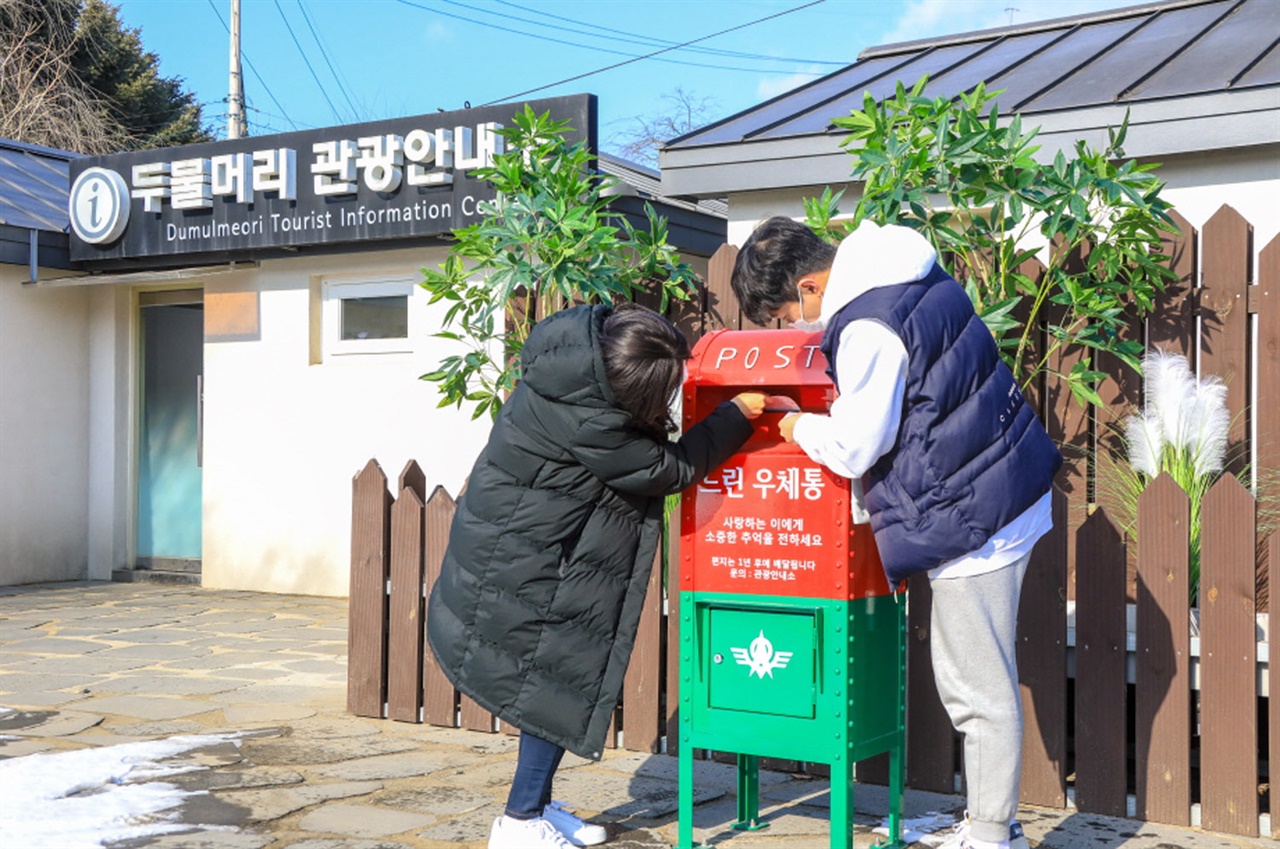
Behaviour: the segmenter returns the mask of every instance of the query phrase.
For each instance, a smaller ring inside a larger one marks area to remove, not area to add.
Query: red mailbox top
[[[781,439],[776,426],[785,411],[765,412],[747,446],[682,496],[680,590],[831,599],[852,599],[890,593],[869,526],[850,523],[850,482],[809,459],[802,449]],[[721,331],[703,337],[695,347],[683,393],[686,426],[737,393],[752,389],[793,398],[804,411],[826,412],[836,392],[825,372],[828,363],[819,349],[820,334],[791,330]]]

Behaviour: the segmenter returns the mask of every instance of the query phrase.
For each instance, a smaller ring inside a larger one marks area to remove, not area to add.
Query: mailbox
[[[803,450],[782,440],[777,426],[786,411],[765,411],[750,441],[732,458],[683,495],[680,509],[679,602],[680,632],[679,849],[692,849],[693,749],[714,749],[738,754],[738,817],[734,829],[754,830],[768,826],[759,819],[758,758],[775,757],[830,765],[831,781],[831,848],[852,849],[853,763],[884,752],[890,757],[889,837],[882,847],[899,847],[903,788],[905,661],[905,601],[888,586],[869,526],[851,522],[851,483],[809,459]],[[754,390],[791,397],[807,412],[826,412],[835,395],[819,345],[820,335],[796,330],[719,331],[704,337],[694,349],[683,391],[684,424],[695,422],[738,392]]]

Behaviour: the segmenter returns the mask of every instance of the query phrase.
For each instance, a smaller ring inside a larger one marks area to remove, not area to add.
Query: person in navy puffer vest
[[[866,510],[891,584],[925,571],[932,590],[932,658],[938,690],[954,726],[963,734],[969,815],[945,846],[1001,849],[1028,845],[1015,819],[1021,761],[1022,716],[1016,665],[1016,618],[1022,583],[1034,543],[1052,526],[1050,489],[1063,459],[1025,399],[963,288],[938,266],[936,251],[923,236],[908,228],[865,221],[836,248],[789,218],[775,217],[759,225],[739,251],[731,283],[748,318],[762,325],[777,319],[796,327],[823,331],[821,346],[839,394],[826,415],[797,412],[784,417],[780,426],[784,438],[799,445],[809,457],[844,476],[862,481]]]

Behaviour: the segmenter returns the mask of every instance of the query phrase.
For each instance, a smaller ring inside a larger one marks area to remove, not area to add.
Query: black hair
[[[689,344],[681,331],[660,314],[631,303],[621,303],[604,321],[601,342],[605,372],[616,403],[631,416],[633,426],[651,435],[662,437],[678,429],[671,415],[671,403],[683,379],[685,362],[690,356]]]
[[[820,238],[805,225],[781,216],[775,216],[759,225],[739,250],[731,277],[731,284],[745,315],[756,324],[767,325],[773,320],[773,314],[786,304],[799,301],[796,282],[806,274],[831,269],[837,249]]]

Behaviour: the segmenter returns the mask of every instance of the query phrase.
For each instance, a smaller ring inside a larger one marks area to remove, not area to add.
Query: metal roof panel
[[[775,137],[807,133],[826,132],[833,117],[846,114],[854,107],[861,107],[865,92],[878,100],[893,94],[899,81],[908,86],[925,74],[942,74],[956,65],[962,63],[989,45],[982,43],[970,43],[923,52],[896,68],[892,73],[879,75],[865,84],[843,91],[836,97],[796,114],[794,108],[786,120],[762,127],[757,132],[745,134],[744,138]]]
[[[1121,39],[1127,36],[1150,18],[1146,16],[1120,19],[1086,27],[1074,27],[1062,38],[1025,62],[989,81],[988,87],[1007,91],[1002,98],[1005,111],[1027,111],[1025,104],[1053,88],[1070,83],[1072,77],[1097,57],[1105,53]],[[1111,102],[1111,93],[1094,92],[1093,103]]]
[[[927,96],[946,96],[971,89],[989,76],[1008,69],[1023,57],[1044,47],[1060,36],[1061,32],[1038,32],[986,42],[971,43],[964,46],[973,48],[970,55],[941,69],[937,74],[931,73],[930,82],[923,93]],[[918,73],[913,77],[898,75],[883,78],[873,87],[851,91],[845,96],[826,105],[819,114],[815,109],[799,114],[793,119],[777,126],[759,136],[771,138],[802,133],[824,132],[833,117],[845,115],[854,109],[862,109],[863,93],[868,90],[877,98],[893,93],[896,80],[900,78],[907,85],[918,79]]]
[[[0,222],[22,228],[55,232],[65,232],[69,226],[67,208],[69,162],[76,154],[0,139]]]
[[[1196,37],[1184,51],[1130,93],[1132,98],[1159,98],[1226,89],[1234,78],[1275,44],[1277,33],[1277,17],[1275,0],[1245,0],[1214,27]]]
[[[1240,89],[1253,86],[1276,85],[1280,82],[1280,39],[1257,61],[1254,66],[1246,70],[1233,84],[1233,89]]]
[[[1197,33],[1207,28],[1231,7],[1229,1],[1181,10],[1178,14],[1156,13],[1109,50],[1078,70],[1060,85],[1054,86],[1021,107],[1028,112],[1086,106],[1118,100],[1123,92],[1156,70],[1185,47],[1190,33]]]

